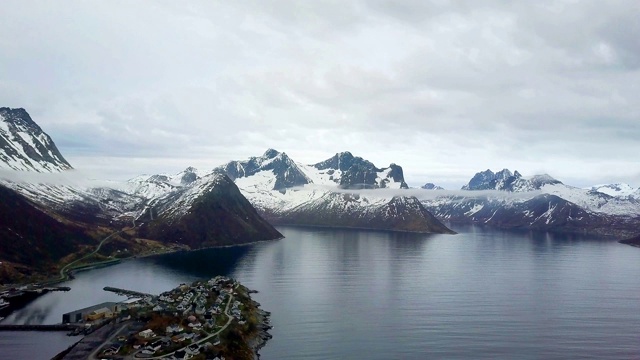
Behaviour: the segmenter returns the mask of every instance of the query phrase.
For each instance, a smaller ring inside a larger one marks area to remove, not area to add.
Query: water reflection
[[[219,248],[187,252],[186,251],[155,256],[147,258],[144,261],[151,263],[155,266],[173,270],[176,274],[185,275],[201,278],[206,278],[212,274],[226,274],[236,267],[237,262],[245,256],[250,250],[250,246],[239,246],[235,247]]]
[[[524,231],[502,231],[479,227],[457,227],[458,235],[430,235],[349,230],[315,229],[280,227],[285,239],[242,247],[173,254],[134,260],[115,266],[82,273],[69,285],[73,290],[69,293],[50,294],[39,299],[8,321],[58,323],[63,312],[101,302],[122,299],[101,289],[106,285],[158,293],[182,283],[226,273],[250,287],[261,291],[254,296],[272,315],[274,337],[262,351],[264,359],[310,359],[467,358],[482,359],[505,358],[632,358],[640,352],[636,337],[640,332],[640,280],[637,276],[640,250],[605,239]]]

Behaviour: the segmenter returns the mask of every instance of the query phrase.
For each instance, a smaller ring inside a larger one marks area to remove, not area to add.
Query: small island
[[[198,281],[189,285],[185,284],[156,296],[127,290],[108,287],[104,289],[131,296],[128,300],[118,303],[105,303],[63,314],[63,324],[77,324],[75,332],[88,334],[81,341],[63,353],[59,354],[55,359],[246,359],[259,358],[258,351],[272,336],[267,332],[271,327],[269,323],[269,313],[260,309],[260,304],[251,299],[250,293],[255,293],[229,277],[218,276],[207,281]]]

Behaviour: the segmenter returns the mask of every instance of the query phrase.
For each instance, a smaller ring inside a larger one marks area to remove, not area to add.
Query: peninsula
[[[87,334],[81,341],[63,353],[58,355],[57,359],[257,359],[259,350],[271,336],[267,331],[271,328],[269,321],[270,314],[260,309],[260,304],[251,299],[252,291],[231,278],[219,276],[207,281],[198,281],[191,284],[182,284],[174,289],[156,296],[127,290],[107,287],[105,291],[111,291],[130,296],[128,300],[118,303],[105,303],[63,314],[63,324],[78,324],[77,331]]]

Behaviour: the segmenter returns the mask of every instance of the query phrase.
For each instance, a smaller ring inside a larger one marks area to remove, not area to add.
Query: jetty
[[[129,297],[150,297],[154,298],[157,297],[156,295],[145,293],[124,289],[112,287],[107,286],[102,289],[105,291],[113,292],[119,295],[123,295]]]
[[[12,324],[0,324],[0,331],[72,331],[76,330],[80,328],[84,328],[84,324],[60,324],[44,325],[26,324],[22,325]]]

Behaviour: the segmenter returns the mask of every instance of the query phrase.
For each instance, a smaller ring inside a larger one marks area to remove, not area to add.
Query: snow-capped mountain
[[[636,233],[638,224],[638,217],[591,211],[556,195],[544,193],[521,198],[503,198],[487,196],[479,197],[462,197],[458,196],[426,201],[422,203],[439,218],[454,223],[468,223],[481,224],[504,228],[514,228],[569,232],[594,233],[607,235],[628,234]]]
[[[401,167],[393,163],[385,168],[378,168],[372,163],[360,157],[355,157],[349,152],[341,152],[324,161],[311,165],[315,170],[315,179],[323,179],[318,182],[326,184],[330,181],[345,189],[367,189],[390,188],[409,188],[404,180],[403,171]]]
[[[636,197],[640,198],[640,188],[634,188],[627,184],[623,183],[618,183],[614,184],[603,184],[594,186],[590,188],[591,191],[600,193],[608,195],[614,197]]]
[[[588,189],[579,188],[566,185],[546,174],[524,178],[517,172],[511,173],[507,168],[497,173],[488,170],[476,174],[462,190],[453,194],[447,193],[435,198],[431,197],[422,201],[425,206],[440,219],[454,223],[479,223],[498,227],[536,229],[572,232],[590,232],[611,235],[625,235],[635,234],[640,223],[640,201],[634,197],[631,187],[605,185]],[[609,191],[620,196],[610,196]]]
[[[432,183],[426,183],[425,185],[421,186],[421,189],[430,190],[445,190],[443,187],[436,185]]]
[[[542,187],[549,184],[561,184],[561,182],[546,174],[533,176],[529,178],[524,178],[517,170],[513,173],[508,169],[504,169],[495,173],[489,169],[476,173],[467,185],[462,186],[462,190],[496,190],[518,192],[538,190]]]
[[[281,153],[273,149],[269,149],[260,157],[252,157],[245,161],[232,161],[216,168],[214,171],[225,174],[233,180],[241,178],[247,178],[255,176],[262,177],[267,174],[270,176],[273,175],[273,180],[269,183],[271,190],[281,190],[286,188],[305,185],[310,183],[311,181],[294,162],[290,159],[286,153]]]
[[[20,108],[14,109],[4,107],[0,109],[0,169],[5,169],[25,171],[50,172],[58,172],[71,169],[71,165],[63,157],[50,137],[35,123],[24,109]]]
[[[284,153],[269,149],[263,156],[251,158],[245,161],[233,161],[215,169],[214,172],[222,172],[229,175],[247,198],[265,218],[275,224],[285,224],[354,227],[363,228],[428,232],[450,233],[450,231],[429,213],[415,197],[399,196],[374,189],[406,189],[402,168],[394,163],[386,168],[379,168],[370,162],[347,152],[338,153],[326,160],[315,164],[307,165],[295,162]],[[357,193],[361,189],[368,193]]]

